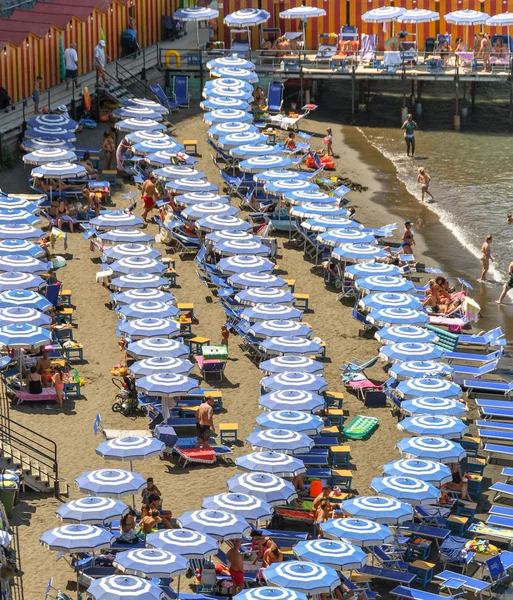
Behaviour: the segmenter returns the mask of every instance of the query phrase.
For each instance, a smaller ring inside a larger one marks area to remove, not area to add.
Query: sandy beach
[[[105,426],[123,429],[140,429],[148,426],[145,418],[129,419],[112,412],[111,407],[116,391],[111,382],[110,370],[121,358],[115,334],[117,316],[106,305],[109,301],[109,290],[95,282],[95,273],[100,270],[98,254],[90,253],[89,244],[79,233],[69,235],[68,266],[57,273],[66,288],[72,290],[76,324],[75,339],[84,345],[85,364],[78,366],[78,371],[87,381],[83,399],[66,402],[64,412],[25,405],[11,409],[11,418],[53,439],[58,445],[60,474],[70,484],[70,499],[82,496],[74,484],[74,478],[84,471],[121,463],[107,463],[95,453],[95,447],[103,440],[92,432],[95,415],[100,412]],[[335,292],[325,290],[321,269],[305,261],[301,251],[293,247],[285,236],[280,236],[278,263],[282,272],[296,281],[296,292],[309,293],[311,310],[303,319],[313,327],[314,334],[327,343],[326,377],[331,391],[345,391],[338,371],[342,363],[352,358],[365,359],[375,355],[378,343],[358,336],[359,325],[350,317],[351,307],[337,301]],[[357,219],[371,227],[396,221],[400,226],[413,209],[423,211],[410,200],[406,190],[394,177],[393,167],[368,146],[356,130],[323,121],[318,118],[303,122],[306,130],[314,134],[319,146],[326,126],[334,127],[334,149],[337,156],[337,173],[367,187],[367,191],[351,193],[351,203],[357,206]],[[26,599],[41,598],[50,575],[54,577],[54,585],[63,590],[74,590],[74,575],[64,558],[57,562],[55,554],[41,547],[38,540],[43,532],[59,524],[54,514],[60,503],[50,497],[25,493],[17,507],[14,522],[19,528]],[[134,464],[134,469],[146,476],[152,476],[163,493],[163,505],[177,516],[187,510],[200,508],[202,497],[226,491],[225,482],[237,469],[222,464],[182,468],[167,460],[152,459]],[[381,474],[382,464],[400,457],[395,445],[403,436],[388,408],[367,410],[352,394],[345,394],[344,406],[348,416],[371,414],[380,420],[380,426],[368,440],[351,442],[351,450],[354,492],[368,494],[371,478]],[[258,410],[260,370],[240,351],[238,337],[230,338],[230,357],[223,382],[218,386],[222,390],[225,412],[215,416],[215,423],[238,422],[239,439],[243,440],[253,429]],[[219,340],[225,312],[196,276],[194,261],[177,257],[178,287],[172,290],[179,302],[193,302],[199,323],[193,326],[193,333]],[[200,159],[199,166],[212,183],[220,183],[217,171],[210,159],[210,149],[205,140],[207,127],[195,104],[178,124],[175,136],[179,141],[194,136],[199,142]],[[24,191],[21,168],[0,176],[3,190],[10,193]],[[418,257],[431,265],[436,263],[427,237],[417,236]],[[114,192],[115,207],[124,207],[123,194],[134,187],[120,184]],[[368,373],[378,381],[384,381],[387,377],[379,363]],[[234,456],[249,452],[249,446],[234,447]],[[395,194],[396,205],[393,209],[381,199],[390,198]],[[80,143],[92,142],[92,132],[85,132]],[[498,468],[489,468],[486,475],[495,478]],[[147,231],[153,235],[157,233],[156,225],[149,225]],[[95,130],[95,142],[102,132]],[[165,255],[167,248],[156,245]],[[142,211],[138,201],[137,214]]]

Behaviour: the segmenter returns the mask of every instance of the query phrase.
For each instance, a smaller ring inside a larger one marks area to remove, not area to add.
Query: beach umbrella
[[[185,205],[197,204],[207,202],[219,202],[228,203],[230,202],[230,198],[226,196],[222,196],[216,193],[212,192],[198,192],[189,192],[175,197],[174,199],[175,203]]]
[[[321,410],[325,405],[323,397],[312,392],[308,392],[301,390],[283,390],[265,394],[259,398],[259,406],[270,411],[282,411],[286,410],[303,411],[312,413]]]
[[[204,114],[203,120],[209,125],[232,122],[243,123],[251,123],[253,119],[252,114],[243,110],[226,108],[227,109],[217,109]]]
[[[255,588],[247,589],[238,593],[234,598],[234,600],[307,600],[307,596],[303,593],[288,589],[273,587],[259,587]]]
[[[98,235],[102,241],[105,241],[117,243],[137,243],[141,244],[154,242],[154,238],[140,230],[126,227],[121,227],[114,230],[100,233]]]
[[[261,25],[267,22],[270,17],[270,13],[260,8],[245,8],[228,14],[224,19],[223,23],[229,27],[241,28]]]
[[[251,224],[235,216],[223,215],[210,215],[197,221],[196,222],[196,226],[201,230],[206,232],[221,231],[247,231],[252,229]]]
[[[298,496],[292,483],[280,477],[268,473],[258,472],[238,474],[227,480],[227,486],[230,492],[234,494],[249,494],[253,497],[257,497],[270,505],[282,505],[290,502]]]
[[[161,123],[153,119],[139,118],[129,118],[116,122],[114,126],[120,131],[125,132],[154,131],[166,131],[167,127]]]
[[[152,259],[158,259],[162,257],[162,253],[146,244],[134,243],[127,243],[125,244],[121,244],[105,249],[103,253],[108,259],[118,260],[123,258],[140,257],[144,257]]]
[[[171,304],[159,301],[141,301],[125,305],[119,309],[118,313],[127,319],[155,318],[166,319],[174,318],[180,314],[180,310],[175,306]]]
[[[285,336],[281,337],[271,338],[262,341],[259,346],[266,354],[277,355],[284,354],[307,355],[307,356],[320,354],[322,348],[321,344],[306,338],[291,336]]]
[[[58,147],[43,147],[23,156],[23,162],[26,164],[35,165],[39,165],[56,162],[73,162],[77,160],[77,155],[71,150]]]
[[[171,577],[171,578],[185,574],[188,569],[188,560],[181,556],[164,550],[152,548],[137,548],[116,554],[113,566],[124,573],[150,578]]]
[[[402,292],[382,292],[378,293],[373,293],[365,296],[358,302],[363,308],[368,309],[379,310],[387,308],[397,308],[421,311],[422,309],[422,304],[415,296]]]
[[[146,535],[146,542],[147,546],[161,549],[178,554],[183,557],[190,560],[197,559],[204,559],[217,553],[218,551],[218,542],[213,538],[202,533],[188,529],[165,529]]]
[[[389,375],[399,380],[404,379],[415,379],[427,377],[440,377],[445,378],[453,373],[454,369],[448,364],[437,361],[425,360],[427,361],[420,360],[418,361],[395,362],[388,371]]]
[[[122,305],[131,304],[137,302],[152,301],[163,302],[167,304],[173,304],[177,301],[173,294],[156,289],[135,289],[120,293],[111,296],[116,305]]]
[[[85,177],[87,173],[84,166],[69,162],[63,161],[61,162],[54,162],[38,166],[31,171],[31,178],[56,179],[62,179],[70,177],[80,178]]]
[[[183,146],[167,135],[166,138],[153,140],[146,140],[138,143],[132,146],[132,150],[138,155],[146,156],[161,152],[177,153],[183,150]]]
[[[292,320],[282,319],[274,319],[260,322],[258,322],[252,325],[250,331],[254,336],[267,338],[274,337],[281,337],[285,335],[304,337],[308,337],[311,335],[312,329],[308,324]]]
[[[142,391],[151,395],[155,395],[171,397],[188,395],[199,391],[198,381],[182,374],[174,373],[157,373],[140,378],[136,382],[137,389]]]
[[[206,235],[205,237],[206,241],[211,243],[215,247],[219,243],[227,241],[245,241],[243,242],[252,241],[258,241],[257,237],[247,232],[241,231],[231,231],[227,230],[225,231],[213,232]],[[274,277],[272,276],[268,276],[264,273],[263,277]],[[242,277],[240,276],[234,276],[237,277]]]
[[[433,332],[420,326],[404,325],[396,325],[381,329],[375,333],[375,338],[379,341],[386,344],[390,343],[409,342],[432,343],[438,340],[438,336]]]
[[[2,208],[0,211],[0,225],[19,224],[29,225],[33,226],[40,223],[39,217],[25,210],[21,209]]]
[[[325,204],[314,204],[307,203],[305,204],[293,206],[290,211],[291,216],[306,219],[319,216],[336,216],[345,217],[349,215],[347,209],[338,207],[337,203]],[[267,185],[269,186],[275,185],[271,183]],[[375,243],[374,238],[371,243]],[[307,183],[306,181],[301,183]]]
[[[12,210],[21,209],[33,214],[40,209],[40,202],[36,201],[32,202],[24,199],[24,198],[13,197],[5,195],[0,194],[0,209],[5,210],[5,209]]]
[[[284,304],[256,304],[254,306],[244,309],[240,315],[241,318],[252,323],[260,321],[266,321],[270,319],[277,319],[300,320],[303,314],[300,310]]]
[[[342,539],[351,541],[352,544],[363,547],[370,547],[391,542],[394,537],[392,532],[389,527],[377,522],[362,518],[332,518],[323,523],[320,523],[319,526],[324,536],[331,539]]]
[[[47,312],[54,309],[54,307],[45,297],[38,293],[33,291],[19,289],[21,290],[10,290],[0,293],[0,308],[17,307],[27,307],[35,309],[42,312]]]
[[[384,477],[374,477],[371,482],[371,487],[376,493],[398,499],[414,506],[436,504],[440,496],[440,490],[429,483],[421,480],[410,477],[398,476],[388,476]]]
[[[293,163],[290,158],[283,156],[259,156],[244,160],[239,163],[239,170],[244,172],[255,173],[266,171],[270,169],[282,169],[287,167]]]
[[[86,593],[94,600],[163,600],[169,598],[163,588],[159,587],[146,579],[124,574],[122,575],[113,575],[94,580],[88,588]]]
[[[280,356],[264,361],[259,364],[259,369],[263,372],[269,374],[273,374],[293,372],[310,373],[316,375],[321,375],[324,371],[324,364],[307,357],[290,355],[286,356]]]
[[[213,19],[217,19],[219,16],[219,11],[213,8],[196,6],[196,7],[181,8],[175,11],[173,15],[174,19],[190,22],[191,21],[196,23],[197,42],[200,46],[199,29],[199,23],[202,21],[209,21]]]
[[[202,94],[204,98],[208,99],[217,98],[233,98],[241,100],[248,102],[251,102],[253,99],[252,93],[243,89],[221,86],[216,87],[209,87],[211,88],[204,87]]]
[[[332,250],[331,257],[342,262],[356,262],[360,260],[370,260],[380,258],[385,258],[389,255],[382,247],[366,244],[344,244]]]
[[[406,308],[397,308],[391,307],[372,311],[366,318],[373,324],[377,326],[382,326],[398,324],[409,325],[427,325],[430,316],[423,312]]]
[[[133,273],[131,274],[123,275],[112,280],[111,283],[112,287],[120,289],[135,289],[168,287],[169,282],[166,278],[150,273]]]
[[[306,472],[303,461],[288,454],[271,451],[263,451],[261,452],[256,452],[238,457],[235,461],[237,466],[244,471],[269,473],[281,477],[291,478],[301,473]]]
[[[372,234],[356,229],[342,228],[340,229],[331,229],[318,235],[317,238],[319,242],[328,246],[335,247],[343,244],[352,243],[376,243],[376,239]]]
[[[200,108],[206,111],[210,111],[215,110],[228,108],[241,110],[248,111],[251,109],[251,105],[247,101],[241,100],[234,98],[213,98],[211,99],[205,100],[200,103]]]
[[[395,389],[398,395],[405,399],[417,397],[419,398],[426,397],[434,397],[456,399],[462,395],[462,390],[460,386],[448,380],[436,378],[430,378],[427,377],[423,378],[402,380]]]
[[[513,12],[508,11],[501,13],[492,16],[487,19],[486,24],[487,26],[498,27],[508,27],[508,32],[510,26],[513,25]]]
[[[414,290],[414,284],[409,280],[399,277],[395,277],[387,275],[373,275],[366,278],[358,279],[356,283],[357,288],[370,292],[409,292]]]
[[[191,167],[186,165],[170,165],[153,171],[154,176],[158,179],[166,182],[175,180],[176,179],[190,178],[195,179],[206,179],[206,174]],[[205,194],[209,194],[217,198],[224,198],[217,194],[205,192]],[[202,194],[204,192],[197,192],[198,194]],[[177,201],[176,196],[173,200]],[[202,201],[209,201],[206,199]]]
[[[400,342],[382,346],[379,351],[380,357],[384,360],[391,362],[399,362],[411,360],[417,357],[421,360],[439,360],[443,358],[444,354],[443,350],[433,344],[418,342]]]
[[[221,241],[214,245],[215,252],[224,256],[247,255],[253,255],[266,256],[270,254],[271,250],[269,246],[263,244],[256,238],[252,239],[238,240],[239,239]]]
[[[398,429],[406,431],[415,435],[427,436],[431,435],[451,439],[461,439],[469,430],[468,425],[458,418],[442,415],[437,416],[433,415],[421,415],[413,417],[405,418],[397,425]]]
[[[237,159],[248,159],[254,157],[267,157],[282,154],[282,150],[279,146],[275,146],[265,143],[253,143],[251,144],[243,144],[238,147],[232,148],[229,152],[231,156]]]
[[[133,339],[139,339],[155,337],[159,338],[172,337],[180,334],[180,324],[176,321],[170,319],[164,318],[147,317],[131,320],[121,321],[118,325],[119,332]]]
[[[109,210],[90,220],[89,222],[91,226],[106,229],[142,227],[144,223],[143,219],[126,211],[120,210]]]
[[[312,174],[283,168],[279,168],[275,169],[271,169],[257,173],[253,177],[254,181],[262,183],[275,182],[282,180],[291,180],[300,179],[305,180],[311,178]],[[297,193],[298,197],[302,197],[304,193],[310,196],[324,193],[313,190],[312,192],[304,191],[306,192],[288,192],[283,196],[287,199]]]
[[[136,106],[125,106],[112,111],[113,116],[120,119],[141,118],[147,119],[151,119],[157,121],[163,121],[163,113],[155,111],[148,107]]]
[[[51,343],[51,336],[49,332],[43,328],[32,325],[28,323],[19,323],[0,327],[0,344],[7,346],[11,349],[18,348],[34,348],[36,349]]]
[[[157,373],[168,373],[187,374],[192,370],[193,365],[189,360],[166,356],[164,357],[155,357],[143,359],[132,364],[129,368],[132,374],[138,377],[150,375]]]
[[[29,273],[13,272],[0,272],[0,291],[17,290],[36,290],[45,283],[41,277]]]
[[[416,479],[428,482],[434,485],[439,486],[452,481],[452,475],[449,467],[441,463],[429,460],[409,459],[402,459],[393,461],[384,465],[383,470],[384,475],[396,477],[412,477]]]
[[[68,524],[47,531],[40,537],[40,543],[47,548],[55,551],[67,553],[88,552],[93,552],[97,550],[110,548],[116,537],[108,530],[88,524]]]
[[[314,539],[312,540],[304,540],[295,545],[293,549],[294,555],[299,559],[322,565],[327,566],[340,571],[345,570],[358,569],[364,566],[367,562],[368,556],[363,550],[344,541],[338,540]]]
[[[123,106],[134,106],[148,108],[156,112],[163,114],[167,114],[169,111],[169,109],[161,104],[155,101],[149,100],[145,98],[124,98],[119,100],[119,104]]]
[[[349,219],[343,217],[331,216],[320,216],[308,219],[302,222],[301,225],[304,229],[318,232],[322,232],[334,229],[348,228],[350,229],[361,228],[361,225]]]
[[[299,178],[289,179],[287,179],[274,181],[264,184],[264,188],[265,192],[271,194],[283,197],[293,192],[315,192],[319,190],[318,186],[310,181]]]
[[[257,144],[262,145],[268,143],[268,137],[261,133],[248,131],[246,132],[229,134],[223,137],[218,138],[216,143],[220,147],[226,149],[234,149],[240,146],[247,145],[255,145]]]
[[[96,453],[107,460],[118,460],[130,462],[130,469],[132,469],[132,462],[135,460],[143,460],[162,455],[165,445],[164,443],[156,438],[152,437],[129,436],[125,437],[117,438],[102,442],[96,447]]]
[[[288,430],[301,433],[307,435],[316,435],[326,426],[322,418],[305,412],[297,411],[269,411],[257,416],[256,420],[259,425],[268,429],[275,429]]]
[[[322,376],[309,373],[299,372],[287,372],[265,377],[260,382],[261,388],[267,392],[291,389],[298,389],[313,392],[319,394],[327,390],[328,386],[327,382]]]
[[[241,304],[245,305],[270,304],[282,304],[291,305],[295,300],[294,295],[288,290],[281,288],[275,288],[266,287],[262,288],[250,288],[238,291],[234,299]]]
[[[421,397],[401,402],[401,411],[408,415],[435,415],[456,416],[460,417],[465,415],[468,408],[463,402],[447,398],[431,397]]]
[[[70,118],[70,117],[63,114],[41,114],[33,117],[27,120],[27,124],[29,128],[44,126],[55,127],[61,127],[73,131],[78,127],[78,123]]]
[[[326,11],[324,9],[313,6],[300,5],[280,12],[280,18],[287,19],[300,19],[304,21],[310,18],[314,18],[321,17],[326,15]]]
[[[306,435],[298,432],[284,429],[267,429],[253,432],[246,437],[246,441],[255,449],[270,450],[268,451],[279,452],[286,454],[295,454],[307,452],[311,449],[314,443],[313,439]]]
[[[64,522],[73,522],[94,524],[97,523],[104,524],[121,518],[129,512],[129,507],[122,501],[110,498],[104,498],[96,496],[87,496],[87,497],[76,499],[62,505],[56,510],[56,514],[59,519]]]
[[[27,324],[37,327],[48,328],[52,325],[52,317],[30,307],[17,306],[15,307],[0,308],[0,326],[4,327],[8,325]]]
[[[231,134],[252,133],[256,133],[259,131],[257,127],[250,123],[234,121],[236,122],[229,122],[221,123],[211,126],[207,132],[209,137],[213,139],[219,139]]]
[[[447,23],[457,25],[464,25],[468,26],[473,25],[484,25],[490,17],[488,14],[480,11],[469,9],[463,9],[451,12],[444,15],[444,18]]]
[[[382,524],[393,524],[397,525],[405,521],[412,519],[412,506],[393,498],[380,496],[358,496],[350,500],[346,500],[342,502],[342,510],[346,513],[354,517],[359,517],[372,520]]]
[[[189,348],[182,343],[172,339],[164,338],[146,338],[130,343],[127,348],[127,353],[136,359],[159,357],[168,357],[181,358],[189,356]]]
[[[38,274],[47,273],[51,267],[51,263],[41,261],[33,257],[20,254],[13,254],[9,255],[0,256],[0,272],[8,272],[29,273]]]
[[[157,140],[167,140],[171,137],[162,131],[156,131],[146,130],[141,129],[141,130],[129,133],[124,137],[130,144],[137,144],[148,140],[152,141]]]
[[[217,263],[217,267],[223,274],[230,275],[251,272],[257,273],[268,272],[270,273],[274,268],[275,265],[269,259],[256,256],[244,255],[242,256],[234,256],[222,259]]]
[[[346,266],[345,273],[355,278],[366,278],[372,275],[379,275],[398,276],[402,273],[398,266],[384,263],[379,263],[369,262],[367,263],[362,263]]]
[[[251,527],[246,520],[232,513],[222,510],[204,510],[187,511],[177,518],[179,525],[183,528],[199,532],[212,537],[220,541],[228,541],[232,539],[237,539],[249,535]]]
[[[369,10],[362,14],[362,19],[364,22],[375,23],[382,23],[391,22],[396,20],[407,10],[401,7],[389,6],[383,6],[373,9]]]
[[[319,204],[322,205],[330,204],[338,206],[339,201],[336,197],[316,189],[312,190],[298,190],[285,193],[283,197],[292,205],[298,205],[307,204],[311,206]],[[292,170],[291,173],[295,173]]]
[[[427,9],[419,8],[412,8],[414,9],[405,10],[397,19],[398,22],[415,24],[415,45],[418,49],[418,24],[432,22],[440,20],[440,15],[438,12]]]
[[[340,578],[338,574],[334,569],[311,562],[295,561],[287,561],[272,564],[268,567],[262,570],[262,574],[267,584],[271,584],[280,587],[291,589],[295,589],[310,594],[332,593],[340,584]]]
[[[418,436],[416,437],[404,438],[397,443],[397,447],[406,458],[414,458],[432,460],[447,464],[456,462],[459,463],[466,455],[465,449],[459,444],[450,440],[439,437]]]
[[[49,149],[58,148],[62,150],[69,150],[74,151],[74,146],[72,142],[53,135],[46,134],[39,137],[30,136],[22,141],[22,149],[27,152],[43,149]],[[75,137],[72,133],[70,137]]]
[[[161,274],[167,270],[167,268],[162,262],[150,258],[146,256],[128,256],[120,259],[110,264],[109,267],[115,275],[124,274],[142,273]]]
[[[163,167],[175,165],[178,161],[182,160],[177,156],[181,149],[176,149],[174,150],[164,150],[149,154],[145,157],[145,161],[153,166],[159,167]],[[187,159],[188,164],[197,162],[196,159],[189,158],[191,159]]]
[[[86,471],[74,480],[81,491],[86,492],[99,496],[107,497],[112,496],[118,498],[124,496],[138,494],[146,485],[146,481],[142,475],[125,470],[119,469],[99,469],[101,470]]]
[[[234,275],[228,278],[228,282],[233,288],[238,289],[263,288],[276,288],[276,289],[288,287],[288,283],[283,278],[266,273],[250,273],[245,273]],[[206,239],[214,239],[209,236],[218,234],[209,234]]]
[[[266,502],[254,496],[242,493],[225,493],[203,498],[202,507],[203,509],[216,511],[221,510],[234,514],[250,522],[256,522],[262,519],[269,518],[273,512],[272,506]]]
[[[221,202],[205,202],[202,203],[191,205],[186,208],[182,211],[182,216],[190,220],[196,220],[204,218],[213,215],[221,216],[219,215],[234,216],[238,214],[239,210],[229,204]]]
[[[199,191],[206,192],[218,192],[218,186],[210,183],[202,179],[196,178],[188,178],[186,177],[170,181],[166,184],[165,188],[175,193],[182,193]],[[218,203],[225,207],[226,207],[226,204]]]
[[[59,140],[72,143],[76,141],[76,135],[74,131],[71,131],[63,127],[40,125],[40,126],[29,128],[24,132],[24,139],[26,140],[32,138],[55,138]]]

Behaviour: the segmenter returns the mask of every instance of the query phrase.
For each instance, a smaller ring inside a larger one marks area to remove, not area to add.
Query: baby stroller
[[[113,412],[118,412],[126,416],[136,416],[138,409],[138,397],[135,385],[135,379],[129,375],[124,375],[122,381],[112,377],[112,382],[119,390],[116,396],[115,401],[112,407]]]
[[[162,37],[165,40],[169,40],[173,41],[187,34],[186,29],[186,25],[184,21],[174,19],[173,17],[167,15],[162,17],[162,30],[163,28]]]

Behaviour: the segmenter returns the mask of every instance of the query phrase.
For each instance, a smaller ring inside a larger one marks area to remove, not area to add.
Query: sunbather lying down
[[[365,590],[360,591],[359,593],[354,591],[349,590],[343,583],[341,586],[337,587],[334,591],[332,596],[328,594],[320,594],[321,600],[331,600],[333,596],[336,600],[369,600]]]
[[[63,191],[80,190],[82,189],[83,185],[82,183],[72,184],[65,183],[64,181],[60,181],[53,179],[46,180],[46,181],[42,178],[38,178],[34,177],[31,183],[32,187],[39,189],[46,193],[51,192]]]

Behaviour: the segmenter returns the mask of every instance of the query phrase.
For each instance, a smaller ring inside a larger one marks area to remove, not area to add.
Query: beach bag
[[[315,480],[311,482],[310,487],[310,497],[315,498],[321,493],[322,493],[322,482],[319,480]]]

